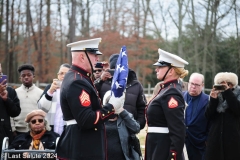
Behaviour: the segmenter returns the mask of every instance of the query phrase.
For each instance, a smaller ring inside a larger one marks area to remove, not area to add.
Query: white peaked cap
[[[71,51],[83,51],[87,50],[85,51],[89,52],[96,54],[100,54],[98,55],[102,54],[101,51],[100,53],[98,48],[100,41],[101,43],[102,38],[96,38],[94,39],[84,40],[75,42],[73,43],[67,44],[67,47],[71,47]]]
[[[154,64],[152,65],[159,66],[172,66],[182,68],[184,68],[184,66],[189,64],[189,63],[180,57],[171,53],[165,51],[161,49],[158,49],[159,57],[158,62],[157,62]]]

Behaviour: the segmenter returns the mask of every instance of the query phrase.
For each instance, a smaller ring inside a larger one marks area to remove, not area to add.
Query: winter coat
[[[117,122],[118,129],[119,135],[120,140],[122,149],[126,160],[129,160],[133,159],[132,154],[131,156],[129,152],[131,149],[129,143],[129,141],[131,134],[135,134],[139,132],[140,130],[140,126],[134,119],[131,113],[129,113],[125,110],[121,112],[118,117]],[[107,146],[110,147],[112,146]],[[134,160],[136,160],[135,158]]]
[[[15,117],[19,115],[21,111],[20,104],[18,97],[15,90],[13,88],[9,87],[7,87],[8,95],[8,97],[6,101],[2,101],[4,100],[1,98],[0,99],[0,136],[0,145],[2,148],[2,144],[4,137],[9,137],[9,141],[11,144],[13,137],[13,135],[11,127],[10,117]]]
[[[146,102],[147,104],[146,98],[144,94],[143,88],[139,81],[137,79],[136,74],[133,70],[129,69],[129,71],[126,89],[125,100],[124,105],[124,109],[125,109],[132,114],[133,114],[134,118],[140,125],[140,129],[142,129],[145,127],[146,121],[145,116],[145,112]],[[103,100],[103,98],[106,92],[111,89],[112,78],[105,81],[99,80],[99,79],[95,81],[95,85],[99,93],[101,99]]]
[[[233,159],[240,160],[240,153],[239,155],[240,148],[240,87],[238,86],[234,89],[229,89],[224,91],[220,93],[216,99],[211,97],[209,104],[205,113],[206,117],[211,121],[211,127],[209,133],[207,142],[206,155],[206,160],[235,160]]]
[[[32,141],[32,136],[31,138],[30,132],[26,132],[28,133],[24,133],[17,136],[15,138],[9,147],[9,149],[22,150],[28,150],[30,146]],[[43,145],[45,150],[49,149],[50,150],[54,150],[56,147],[56,140],[58,136],[59,138],[59,134],[56,133],[51,131],[46,131],[42,137],[41,137],[40,141],[41,141]],[[39,159],[54,159],[56,158],[56,154],[54,153],[50,153],[48,156],[47,153],[43,153],[37,157],[39,157]],[[9,157],[13,159],[16,159],[16,158],[14,158],[14,154],[16,155],[20,155],[20,157],[18,157],[18,159],[23,159],[23,153],[12,153]],[[37,159],[35,158],[37,154],[33,154],[33,159]]]

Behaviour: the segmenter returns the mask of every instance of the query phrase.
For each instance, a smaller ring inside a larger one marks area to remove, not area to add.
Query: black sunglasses
[[[33,124],[35,124],[38,120],[39,123],[43,123],[43,119],[35,119],[30,122]]]
[[[102,70],[100,69],[92,71],[95,73],[98,72],[102,72]]]

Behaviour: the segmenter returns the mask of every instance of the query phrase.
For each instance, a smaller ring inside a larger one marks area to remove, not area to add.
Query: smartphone
[[[56,83],[58,87],[61,87],[62,83],[62,81],[60,80],[56,80]]]
[[[109,69],[108,71],[111,75],[112,77],[114,75],[115,69]]]
[[[0,75],[0,83],[1,83],[5,80],[6,80],[3,84],[4,86],[7,82],[7,75]]]
[[[213,86],[215,89],[216,90],[225,90],[225,86],[220,84],[216,84]]]

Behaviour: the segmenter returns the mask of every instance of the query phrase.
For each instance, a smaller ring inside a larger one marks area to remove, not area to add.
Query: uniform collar
[[[177,84],[175,83],[179,83],[177,79],[169,81],[168,81],[160,84],[161,89],[166,88],[170,85],[174,83]]]
[[[78,66],[73,65],[72,64],[71,69],[76,71],[80,73],[80,74],[85,76],[91,78],[91,73],[88,72],[82,68]]]

